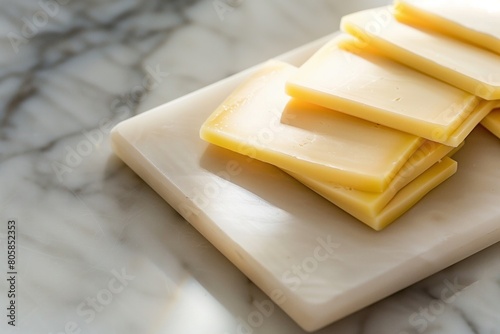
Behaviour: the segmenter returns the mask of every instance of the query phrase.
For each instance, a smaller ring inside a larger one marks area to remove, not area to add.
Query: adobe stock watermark
[[[243,168],[239,162],[235,160],[230,160],[225,164],[225,168],[212,176],[211,180],[203,185],[203,187],[196,187],[191,191],[191,195],[189,197],[194,205],[189,204],[183,201],[178,207],[179,212],[184,218],[188,219],[192,214],[196,214],[199,210],[208,207],[211,201],[218,198],[220,194],[230,183],[233,178],[239,175],[243,172]]]
[[[39,33],[41,29],[47,25],[52,18],[59,14],[61,7],[66,5],[72,0],[40,0],[37,2],[39,9],[30,17],[23,16],[20,20],[22,21],[21,26],[18,32],[11,31],[6,34],[7,37],[15,54],[19,53],[20,49],[19,49],[22,44],[26,44]]]
[[[432,154],[436,150],[440,149],[441,144],[430,140],[426,140],[411,156],[403,166],[398,170],[392,172],[390,176],[393,181],[390,182],[388,189],[392,189],[398,191],[402,187],[412,181],[415,177],[415,170],[420,167],[420,169],[425,162],[425,158]]]
[[[369,13],[372,19],[365,23],[362,29],[357,28],[354,26],[350,26],[350,29],[356,31],[357,37],[353,41],[353,42],[346,45],[346,48],[348,52],[344,52],[344,56],[346,57],[348,62],[354,62],[355,54],[360,52],[371,44],[371,40],[382,33],[385,29],[389,28],[393,19],[392,17],[393,15],[391,11],[388,7],[385,7]]]
[[[488,97],[488,98],[493,94],[495,90],[494,86],[499,86],[500,84],[500,71],[499,73],[497,69],[495,74],[495,72],[490,73],[486,76],[482,77],[480,81],[476,86],[474,92],[475,95],[485,98]]]
[[[221,21],[225,20],[226,16],[234,12],[238,6],[239,8],[243,2],[243,0],[213,0],[212,5],[217,15]]]
[[[320,264],[328,260],[336,258],[335,254],[337,249],[340,248],[341,244],[333,241],[331,235],[316,238],[318,245],[313,250],[311,256],[306,257],[299,263],[292,265],[290,269],[282,273],[281,280],[285,285],[293,291],[296,291],[310,276],[313,273],[318,269]]]
[[[265,322],[275,311],[275,307],[274,303],[270,300],[265,299],[261,301],[254,300],[252,304],[254,308],[246,317],[237,316],[237,324],[234,332],[230,333],[226,331],[224,334],[252,334],[254,330],[259,328],[263,326]]]
[[[439,316],[444,313],[449,305],[457,301],[460,296],[466,291],[477,284],[477,282],[468,286],[460,284],[457,277],[452,281],[445,279],[443,283],[445,287],[441,291],[438,299],[435,299],[430,302],[428,306],[424,307],[420,307],[418,311],[411,314],[408,319],[409,324],[419,333],[423,333],[428,328],[430,324],[437,320]],[[409,334],[411,332],[403,331],[398,334]]]
[[[292,265],[290,269],[285,271],[282,275],[282,282],[293,291],[299,288],[303,282],[307,280],[310,274],[317,270],[320,263],[336,257],[335,252],[342,244],[334,242],[329,234],[328,236],[315,238],[318,244],[312,251],[310,256],[304,258],[300,263]],[[238,334],[251,334],[257,329],[264,325],[266,319],[272,316],[275,311],[275,303],[279,306],[284,304],[287,300],[286,295],[282,289],[276,288],[269,293],[270,300],[266,299],[261,301],[254,300],[252,304],[254,308],[246,317],[237,316],[238,323],[233,333]],[[227,332],[223,334],[231,334]]]
[[[136,277],[126,272],[125,268],[123,268],[119,271],[114,268],[111,272],[113,277],[109,279],[106,287],[98,291],[95,295],[88,297],[78,305],[75,312],[84,323],[89,324],[95,319],[97,314],[105,310],[113,301],[118,294],[122,293],[135,278]],[[82,333],[82,328],[78,321],[68,321],[65,325],[63,331],[51,332],[48,334],[78,334]]]
[[[480,97],[480,98],[476,98],[468,105],[464,105],[464,102],[461,100],[453,103],[448,109],[444,111],[440,117],[445,123],[453,122],[457,122],[457,124],[463,124],[471,115],[471,113],[485,114],[485,112],[489,112],[494,109],[500,107],[500,102],[495,100],[485,101],[481,99],[483,97],[490,97],[492,93],[493,95],[495,88],[492,86],[500,84],[500,73],[490,73],[486,76],[481,77],[480,82],[475,85],[475,89],[471,93]],[[444,133],[444,130],[440,128],[435,128],[432,133],[432,140],[442,142],[448,139],[450,135]]]
[[[457,101],[446,108],[440,116],[440,120],[444,123],[457,122],[455,123],[459,124],[463,123],[468,117],[470,113],[466,111],[463,101]],[[446,132],[443,127],[437,127],[432,130],[431,139],[437,142],[444,142],[448,140],[451,134]],[[468,107],[472,110],[476,109],[479,105],[476,103],[474,106]]]
[[[64,157],[62,161],[52,161],[51,166],[53,171],[60,183],[64,181],[64,176],[71,173],[83,163],[84,159],[90,155],[104,142],[114,125],[126,118],[144,97],[150,92],[158,87],[169,74],[168,72],[163,72],[157,64],[156,69],[150,66],[146,66],[146,75],[140,84],[133,87],[128,93],[118,97],[113,100],[110,107],[114,115],[101,119],[98,123],[98,127],[88,131],[82,131],[83,138],[75,146],[66,145]]]

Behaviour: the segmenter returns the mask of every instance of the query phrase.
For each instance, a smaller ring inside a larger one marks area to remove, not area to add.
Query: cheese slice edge
[[[324,181],[364,191],[381,192],[385,190],[398,171],[422,144],[424,139],[334,111],[311,105],[312,119],[316,119],[312,128],[306,129],[286,124],[280,120],[291,99],[283,92],[286,79],[297,69],[293,66],[272,60],[261,68],[245,83],[233,92],[205,122],[200,129],[201,138],[214,144],[300,174],[313,174]],[[326,123],[327,134],[310,130],[319,129],[322,123]]]
[[[500,139],[500,109],[496,109],[491,112],[487,117],[485,117],[481,123],[482,125],[497,137]]]
[[[457,172],[457,162],[446,156],[444,159],[434,165],[407,185],[400,190],[392,199],[377,215],[358,209],[358,207],[349,205],[338,201],[337,194],[331,192],[331,188],[319,182],[313,181],[310,179],[299,179],[303,184],[323,197],[336,205],[373,229],[379,231],[383,229],[393,222],[409,210],[428,193]]]
[[[470,7],[465,10],[460,10],[457,6],[457,0],[439,1],[433,1],[394,0],[395,17],[402,22],[420,27],[431,29],[435,31],[461,39],[500,54],[500,30],[494,31],[484,25],[484,14],[488,15],[481,6]],[[478,0],[471,0],[469,1],[460,1],[462,6],[472,6]],[[471,13],[482,18],[477,20],[471,19]],[[496,8],[497,17],[500,17],[499,7]],[[455,6],[455,13],[449,11]],[[485,4],[488,2],[482,1],[478,1]],[[489,1],[489,3],[494,3],[494,1]],[[440,4],[443,7],[439,8]],[[499,6],[497,1],[496,5]]]
[[[399,62],[482,98],[490,100],[500,99],[500,55],[455,39],[427,30],[421,30],[397,21],[392,15],[392,7],[382,7],[362,11],[344,16],[341,21],[341,29],[366,43],[375,47],[385,55]],[[373,26],[376,17],[383,17],[384,21]]]
[[[287,93],[293,97],[345,113],[448,145],[449,136],[456,132],[478,105],[481,100],[475,96],[381,56],[366,46],[359,48],[354,37],[346,35],[341,35],[329,42],[309,59],[288,81],[286,87]],[[360,52],[361,56],[355,50],[345,50],[349,47]]]
[[[382,193],[365,192],[353,189],[349,189],[317,180],[314,176],[304,175],[288,172],[287,173],[303,183],[322,190],[329,195],[329,199],[341,208],[347,207],[350,210],[363,211],[368,216],[376,217],[400,190],[411,182],[440,160],[451,153],[455,148],[430,141],[426,141],[412,156],[401,169],[391,182],[388,188]]]

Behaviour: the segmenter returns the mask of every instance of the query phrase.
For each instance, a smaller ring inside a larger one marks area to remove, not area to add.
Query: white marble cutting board
[[[257,322],[277,304],[305,330],[313,331],[387,296],[464,258],[500,240],[500,141],[479,126],[467,140],[467,145],[455,157],[459,163],[458,173],[424,198],[417,206],[382,232],[375,232],[303,186],[276,168],[210,145],[200,140],[198,134],[200,125],[234,87],[251,73],[251,69],[121,123],[111,132],[115,152],[139,175],[272,299],[276,303],[264,302],[257,307],[261,312],[249,320]],[[298,66],[327,40],[322,39],[278,57]]]

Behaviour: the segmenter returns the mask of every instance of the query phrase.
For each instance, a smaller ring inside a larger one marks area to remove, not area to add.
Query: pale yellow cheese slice
[[[395,0],[396,17],[401,21],[438,31],[486,48],[500,54],[500,1],[496,0]]]
[[[446,156],[441,162],[437,163],[400,190],[380,212],[374,214],[373,210],[361,209],[359,205],[349,197],[343,197],[337,189],[333,188],[329,185],[311,178],[307,178],[303,176],[297,176],[298,180],[314,191],[375,230],[381,230],[398,218],[412,207],[424,196],[455,173],[457,169],[457,163]]]
[[[498,109],[493,111],[486,117],[484,119],[481,123],[481,124],[496,136],[500,139],[500,109]]]
[[[460,128],[455,131],[446,141],[448,145],[456,146],[464,140],[467,136],[480,122],[484,120],[485,117],[489,116],[490,112],[494,109],[500,106],[500,100],[490,101],[483,100],[463,123]],[[436,138],[440,137],[436,132]]]
[[[308,116],[308,122],[322,125],[315,129],[286,125],[287,108],[293,108],[293,104],[288,106],[291,98],[284,93],[285,81],[298,70],[294,66],[274,61],[268,63],[255,73],[251,78],[232,93],[213,113],[201,127],[200,134],[203,139],[214,144],[299,174],[315,175],[318,180],[365,191],[378,192],[384,191],[396,174],[423,142],[422,138],[369,122],[338,112],[324,108],[315,108]]]
[[[345,113],[451,146],[457,146],[467,135],[462,126],[471,127],[466,121],[473,114],[482,99],[398,63],[377,53],[376,49],[366,46],[359,48],[359,40],[347,35],[340,35],[327,44],[311,57],[287,83],[287,93],[293,97],[340,111]],[[482,108],[482,114],[469,132],[474,128],[489,111]],[[455,137],[454,133],[460,133],[460,137]]]
[[[392,15],[392,7],[381,7],[351,14],[342,18],[341,25],[342,30],[377,48],[384,55],[413,68],[487,100],[500,99],[500,55],[460,40],[427,30],[420,30],[414,27],[398,22]],[[362,48],[363,44],[359,43],[358,47]],[[496,25],[500,26],[500,18]]]
[[[342,209],[346,208],[347,212],[358,211],[363,211],[365,216],[369,216],[376,217],[400,190],[424,172],[441,159],[451,152],[455,148],[430,141],[425,141],[422,145],[403,166],[384,192],[378,193],[360,191],[355,189],[342,187],[317,180],[313,175],[299,175],[295,173],[287,172],[292,176],[303,183],[310,185],[321,185],[321,189],[328,189],[329,199]]]

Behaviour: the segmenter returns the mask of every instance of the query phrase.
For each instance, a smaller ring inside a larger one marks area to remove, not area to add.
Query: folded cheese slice
[[[375,48],[386,56],[415,69],[485,99],[490,100],[500,99],[500,55],[460,40],[455,39],[429,30],[422,30],[399,22],[392,16],[392,7],[382,7],[363,11],[344,16],[341,22],[342,30],[349,33]],[[500,18],[496,25],[500,26]],[[362,43],[357,47],[362,47]]]
[[[481,124],[496,136],[500,139],[500,109],[496,109],[498,110],[494,110],[486,117],[485,117]]]
[[[457,147],[473,129],[489,112],[499,102],[495,101],[484,101],[474,95],[454,87],[401,64],[382,55],[374,48],[364,43],[349,35],[340,35],[328,43],[310,58],[288,81],[286,87],[288,95],[348,114],[448,145]]]
[[[396,11],[396,17],[401,21],[444,33],[480,46],[500,54],[500,2],[497,0],[396,0],[394,4]]]
[[[234,91],[213,113],[201,127],[200,136],[208,142],[274,165],[298,174],[314,175],[316,179],[364,191],[377,192],[384,191],[397,173],[410,157],[425,142],[422,138],[325,108],[312,107],[307,119],[311,128],[288,125],[286,118],[291,118],[293,113],[287,113],[285,109],[294,107],[284,90],[286,80],[298,70],[294,67],[281,62],[271,61],[261,68],[246,82]]]
[[[446,156],[444,159],[437,163],[401,189],[395,195],[383,209],[379,213],[359,205],[353,198],[360,199],[364,196],[354,195],[350,195],[346,192],[343,193],[329,185],[312,178],[301,175],[292,175],[305,185],[317,193],[338,206],[356,218],[377,231],[381,230],[398,218],[412,207],[429,192],[447,179],[455,173],[457,169],[457,163]]]

